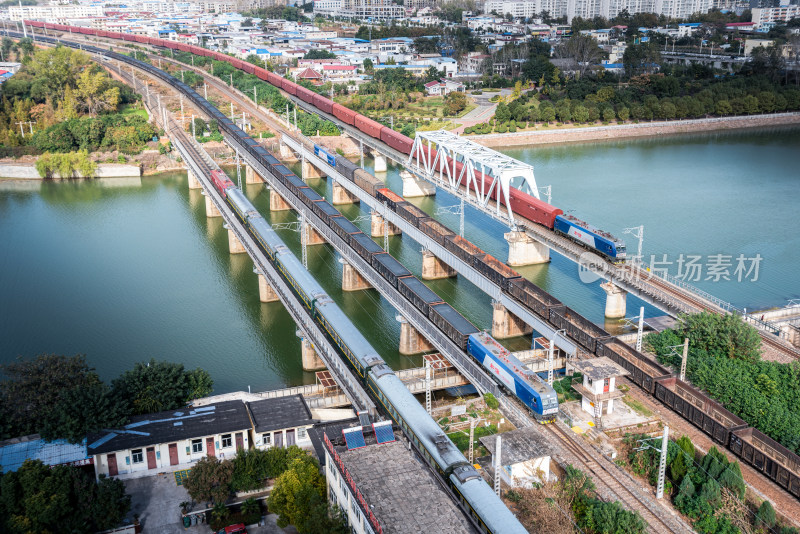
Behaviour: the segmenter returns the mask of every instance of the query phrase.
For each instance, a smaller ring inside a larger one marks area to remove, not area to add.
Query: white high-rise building
[[[100,5],[78,5],[71,4],[67,5],[19,6],[9,6],[9,17],[12,21],[33,20],[45,20],[49,22],[57,22],[72,19],[86,18],[103,16],[103,7]]]
[[[590,19],[599,16],[610,18],[616,17],[621,11],[626,10],[631,14],[645,12],[677,18],[686,18],[695,13],[707,13],[713,6],[714,0],[525,0],[521,1],[499,0],[487,0],[484,5],[484,10],[487,14],[493,11],[501,15],[510,14],[517,18],[530,18],[547,11],[551,17],[557,17],[566,16],[569,22],[576,17]]]

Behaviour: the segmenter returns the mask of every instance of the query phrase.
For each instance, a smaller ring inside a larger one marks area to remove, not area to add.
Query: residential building
[[[616,377],[630,375],[628,371],[607,357],[601,357],[574,363],[575,370],[581,372],[583,376],[583,382],[571,385],[581,396],[581,409],[598,419],[604,414],[613,414],[614,400],[624,396],[624,392],[617,389],[615,383]]]
[[[356,66],[350,65],[340,65],[323,65],[323,78],[325,82],[329,81],[337,83],[354,79],[356,76]]]
[[[407,445],[401,432],[393,430],[391,421],[369,424],[358,419],[353,419],[315,427],[311,432],[315,448],[325,470],[329,504],[344,511],[353,534],[374,534],[378,532],[444,534],[456,534],[473,532],[471,525],[448,494],[437,481],[433,474]]]
[[[674,18],[686,18],[695,13],[706,13],[714,6],[714,0],[526,0],[520,1],[498,0],[487,0],[484,6],[484,10],[487,14],[493,11],[501,15],[510,14],[517,18],[530,18],[544,11],[548,11],[554,17],[566,16],[570,23],[575,16],[590,19],[599,16],[611,19],[615,17],[625,9],[631,14],[643,12],[653,13]]]
[[[477,52],[471,52],[462,56],[460,60],[459,69],[460,72],[482,72],[485,61],[491,59],[490,55]]]
[[[773,23],[787,22],[792,19],[800,17],[800,5],[795,4],[777,7],[757,8],[752,8],[752,22],[756,23],[759,28],[763,28],[766,24]]]
[[[502,468],[500,472],[501,480],[511,487],[529,488],[534,484],[548,482],[551,478],[551,458],[553,451],[552,447],[539,430],[531,426],[495,435],[481,437],[480,442],[489,452],[492,456],[492,468],[495,464],[495,456],[497,437],[501,437],[501,446],[500,463]]]
[[[299,81],[304,80],[316,85],[322,84],[322,75],[318,72],[312,68],[309,67],[305,68],[297,69],[294,75],[295,80],[299,82]]]
[[[252,422],[255,448],[263,449],[296,445],[302,448],[311,449],[312,444],[307,432],[313,427],[314,421],[310,410],[301,394],[291,396],[266,399],[247,403],[247,410]]]
[[[93,458],[96,475],[120,476],[127,477],[145,476],[160,472],[186,469],[205,456],[234,457],[238,448],[249,448],[249,434],[252,427],[246,405],[238,399],[195,408],[187,408],[133,417],[130,423],[119,429],[107,430],[87,437],[87,451]]]
[[[754,49],[760,47],[767,48],[770,46],[774,45],[775,41],[767,39],[745,39],[744,48],[744,55],[747,56],[751,55]]]
[[[104,16],[103,6],[95,4],[68,4],[66,5],[53,5],[13,6],[8,7],[10,20],[14,21],[31,20],[45,20],[49,22],[64,22],[68,19],[76,19],[98,17]]]
[[[317,15],[346,18],[354,18],[362,20],[369,20],[376,21],[396,19],[405,17],[405,9],[401,6],[395,4],[390,0],[314,0],[314,14]]]
[[[441,80],[432,81],[424,85],[426,91],[429,96],[436,96],[440,95],[445,96],[452,92],[462,92],[466,89],[463,83],[448,79],[439,79]]]

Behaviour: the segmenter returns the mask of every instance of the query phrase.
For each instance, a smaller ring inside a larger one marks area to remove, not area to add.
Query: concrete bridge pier
[[[232,229],[228,228],[227,230],[228,234],[228,238],[229,250],[231,254],[238,254],[245,253],[246,250],[241,242]]]
[[[206,214],[208,218],[217,217],[221,217],[221,213],[212,200],[210,196],[206,194],[205,197]]]
[[[357,196],[351,193],[344,187],[335,181],[332,184],[332,203],[334,206],[338,205],[358,203],[360,202]]]
[[[259,294],[260,302],[265,303],[278,301],[279,299],[277,294],[269,283],[264,275],[259,273],[258,275],[259,289]]]
[[[423,250],[422,255],[422,271],[421,275],[424,280],[433,280],[453,277],[457,275],[457,271],[445,263],[428,250]]]
[[[400,171],[400,176],[402,180],[402,196],[406,198],[429,196],[435,195],[436,191],[435,185],[425,180],[419,179],[406,170]]]
[[[493,302],[492,336],[498,339],[502,339],[521,336],[532,332],[533,328],[525,323],[524,321],[510,312],[501,304],[497,302]]]
[[[377,211],[371,211],[371,237],[380,237],[384,236],[384,217],[380,215]],[[400,235],[401,231],[398,227],[390,223],[388,225],[388,235]]]
[[[263,183],[266,181],[250,166],[245,164],[246,184],[256,184]]]
[[[342,259],[340,260],[343,265],[342,290],[347,292],[368,289],[372,287],[362,275],[351,265]]]
[[[302,365],[303,370],[311,372],[326,369],[326,366],[323,360],[319,357],[315,351],[314,344],[302,337],[301,338],[301,343]]]
[[[548,247],[528,236],[526,232],[522,231],[513,231],[503,234],[509,245],[509,253],[508,264],[511,266],[521,266],[546,263],[550,262],[550,251]]]
[[[313,179],[317,179],[322,178],[326,176],[321,170],[316,167],[307,159],[303,159],[301,166],[301,178],[304,180]]]
[[[606,292],[607,296],[605,311],[605,317],[615,319],[624,318],[626,314],[626,301],[627,291],[615,285],[611,282],[604,282],[599,286]]]
[[[291,148],[287,145],[281,142],[279,145],[280,159],[284,161],[290,161],[292,162],[297,161],[297,157]]]
[[[306,245],[308,246],[321,244],[325,244],[326,242],[323,236],[310,225],[306,222],[302,231],[306,232]]]
[[[414,355],[430,351],[434,349],[433,345],[425,338],[402,316],[398,316],[397,319],[401,324],[401,329],[399,351],[401,355]]]
[[[374,156],[374,172],[385,172],[388,170],[387,161],[386,157],[376,153]]]
[[[288,203],[282,198],[278,192],[273,189],[270,189],[269,198],[269,208],[271,212],[282,211],[287,211],[291,209]]]
[[[189,189],[201,189],[202,185],[201,184],[191,169],[187,170],[188,180]]]

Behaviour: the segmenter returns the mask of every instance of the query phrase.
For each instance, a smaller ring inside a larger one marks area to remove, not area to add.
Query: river
[[[231,256],[227,250],[227,236],[220,219],[206,219],[203,195],[188,188],[184,172],[135,179],[64,182],[0,182],[0,270],[0,295],[4,312],[0,327],[0,363],[41,353],[84,354],[103,379],[111,380],[136,362],[155,357],[209,370],[219,393],[251,387],[255,391],[313,382],[314,374],[302,372],[294,323],[280,303],[260,304],[251,262],[245,255]],[[629,226],[645,225],[644,256],[665,254],[675,262],[679,255],[732,255],[731,282],[699,280],[696,285],[741,307],[756,308],[785,305],[786,299],[800,296],[800,283],[794,273],[800,241],[790,223],[796,215],[798,173],[795,168],[800,136],[798,128],[508,150],[508,154],[533,164],[539,185],[553,185],[553,203],[615,234]],[[330,246],[309,247],[309,264],[312,272],[394,369],[420,365],[420,357],[402,357],[397,352],[399,329],[394,310],[374,291],[341,293],[341,266]],[[522,273],[595,322],[603,323],[604,294],[597,284],[581,284],[574,264],[554,254],[550,264],[520,269]],[[430,282],[430,286],[480,328],[491,327],[490,300],[463,278]],[[465,235],[487,251],[505,260],[504,227],[468,209]],[[390,237],[390,251],[418,275],[422,266],[418,245],[406,237]],[[757,282],[734,280],[735,257],[741,253],[749,258],[761,254]],[[248,186],[247,195],[271,222],[295,221],[293,213],[268,214],[268,195],[262,186]],[[444,193],[413,201],[431,214],[438,207],[457,204],[454,198]],[[279,233],[299,256],[299,234],[287,230]],[[399,169],[392,167],[385,176],[390,188],[400,191]],[[353,204],[340,209],[351,220],[367,211]],[[330,198],[330,184],[317,179],[309,184]],[[520,349],[530,345],[530,337],[507,341],[509,348]],[[438,218],[457,230],[459,216],[447,214]],[[629,297],[629,315],[638,310],[639,300]],[[656,308],[646,307],[647,316],[662,315]],[[630,252],[635,252],[632,236],[626,235]],[[368,230],[368,219],[357,224]]]

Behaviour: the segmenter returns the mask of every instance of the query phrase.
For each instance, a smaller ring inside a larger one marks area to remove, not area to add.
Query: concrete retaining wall
[[[96,174],[97,178],[139,177],[143,174],[139,165],[119,164],[98,164]],[[0,164],[0,177],[4,178],[8,178],[32,180],[40,180],[42,179],[36,169],[34,164]]]
[[[469,135],[464,137],[487,147],[500,147],[600,140],[607,140],[636,137],[653,136],[732,129],[759,127],[768,127],[789,124],[800,124],[800,112],[761,115],[666,121],[632,124],[566,128],[540,129],[536,131],[531,131],[501,134]]]

